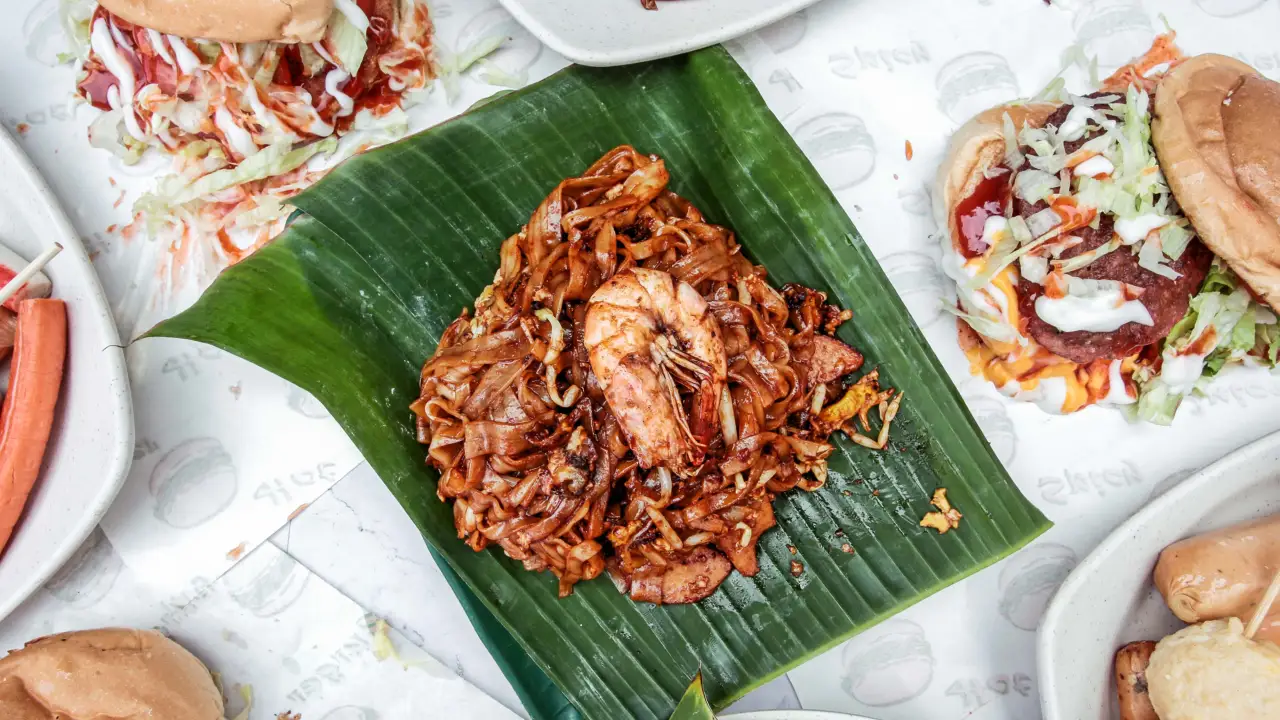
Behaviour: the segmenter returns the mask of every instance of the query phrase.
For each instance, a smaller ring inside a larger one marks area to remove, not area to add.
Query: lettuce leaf
[[[341,10],[335,8],[330,18],[325,39],[327,48],[337,62],[349,75],[356,76],[368,49],[366,33],[351,22]]]

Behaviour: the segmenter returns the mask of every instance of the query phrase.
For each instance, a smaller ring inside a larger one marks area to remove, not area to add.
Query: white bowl
[[[86,251],[47,185],[9,134],[0,128],[0,241],[29,259],[57,241],[65,248],[44,270],[53,283],[53,295],[67,302],[69,347],[55,423],[40,476],[7,548],[0,555],[0,620],[45,582],[72,554],[95,527],[123,483],[133,456],[133,412],[124,355],[107,301]]]
[[[1150,579],[1160,551],[1177,540],[1280,512],[1280,432],[1256,441],[1201,470],[1156,499],[1113,532],[1066,579],[1045,614],[1039,630],[1037,654],[1042,706],[1045,720],[1112,720],[1119,717],[1113,677],[1113,655],[1120,646],[1138,640],[1157,640],[1185,626],[1169,610]]]
[[[813,4],[818,0],[659,0],[657,11],[644,10],[639,0],[500,0],[507,11],[545,45],[571,60],[584,65],[607,66],[635,63],[674,55],[709,46],[757,30]],[[785,34],[802,34],[805,28],[801,25],[790,32]],[[779,36],[778,42],[791,42],[785,37]]]

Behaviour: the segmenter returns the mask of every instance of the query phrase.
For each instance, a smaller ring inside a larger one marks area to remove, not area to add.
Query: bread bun
[[[204,664],[180,646],[156,631],[111,628],[51,635],[36,640],[0,659],[0,718],[7,720],[101,720],[105,718],[147,718],[151,720],[223,720],[223,700]]]
[[[334,7],[333,0],[141,0],[99,0],[101,6],[113,14],[133,24],[186,38],[199,38],[236,43],[264,41],[299,42],[307,43],[321,40]]]
[[[1027,103],[1023,104],[999,106],[983,111],[962,126],[953,134],[938,172],[934,202],[934,211],[939,227],[947,227],[953,243],[960,243],[960,231],[956,225],[955,208],[962,200],[971,195],[984,176],[984,171],[1000,163],[1004,159],[1003,116],[1008,114],[1016,129],[1020,130],[1025,126],[1040,127],[1059,106],[1049,103]]]
[[[1249,65],[1226,56],[1207,54],[1190,58],[1166,74],[1155,91],[1152,139],[1163,172],[1172,191],[1204,243],[1223,260],[1269,305],[1280,310],[1280,140],[1275,133],[1276,118],[1280,118],[1280,85],[1262,77]]]

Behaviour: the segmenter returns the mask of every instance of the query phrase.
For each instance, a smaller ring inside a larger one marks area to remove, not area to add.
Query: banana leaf
[[[677,58],[623,69],[569,68],[535,85],[490,101],[453,121],[349,160],[294,201],[302,212],[276,242],[225,272],[191,309],[154,329],[150,335],[196,339],[239,355],[309,390],[329,408],[438,553],[480,601],[472,614],[533,714],[570,716],[572,712],[546,684],[548,677],[586,718],[667,718],[700,668],[708,701],[720,709],[758,685],[1010,553],[1049,527],[1046,520],[1012,483],[853,224],[741,69],[722,48],[713,48]],[[713,222],[733,227],[751,258],[766,267],[774,284],[796,282],[828,292],[833,301],[855,313],[839,334],[880,368],[882,381],[906,394],[888,449],[876,452],[840,440],[823,490],[785,494],[775,505],[780,524],[760,540],[760,573],[751,579],[734,573],[709,599],[692,606],[634,604],[604,578],[578,584],[572,597],[558,600],[553,576],[528,572],[495,549],[475,554],[456,538],[450,507],[436,498],[437,475],[426,466],[408,406],[417,396],[419,371],[443,329],[493,279],[501,241],[521,227],[549,190],[621,143],[665,157],[675,191],[692,201]],[[918,526],[937,487],[944,487],[964,518],[959,529],[942,536]],[[521,657],[512,639],[544,674]]]

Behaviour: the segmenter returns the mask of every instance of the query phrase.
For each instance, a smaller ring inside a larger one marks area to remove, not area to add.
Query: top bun
[[[321,40],[334,7],[333,0],[291,0],[284,2],[269,0],[99,0],[100,5],[113,14],[133,24],[186,38],[198,38],[236,43],[266,41],[311,43]]]
[[[0,718],[7,720],[101,720],[105,718],[147,718],[151,720],[223,720],[223,700],[204,664],[176,643],[156,631],[112,628],[54,635],[40,638],[0,659]]]
[[[1272,308],[1280,309],[1280,139],[1275,128],[1280,112],[1280,84],[1264,79],[1249,65],[1222,55],[1207,54],[1194,57],[1171,69],[1158,84],[1155,94],[1152,139],[1162,170],[1178,202],[1195,227],[1202,241],[1237,273]]]
[[[934,212],[939,225],[948,227],[952,242],[959,242],[960,234],[953,211],[961,201],[972,194],[984,177],[984,171],[1001,163],[1004,158],[1003,116],[1008,113],[1016,131],[1026,126],[1041,127],[1059,106],[1049,103],[1025,103],[993,107],[980,113],[958,129],[952,136],[937,175]]]

